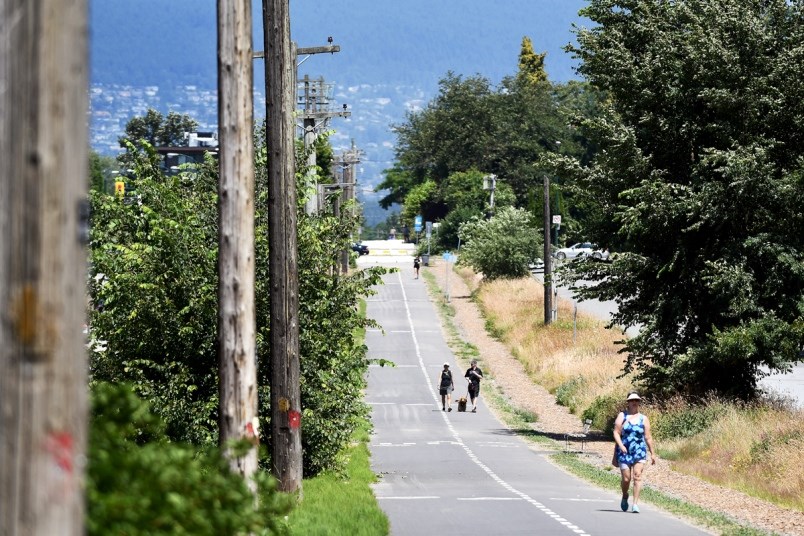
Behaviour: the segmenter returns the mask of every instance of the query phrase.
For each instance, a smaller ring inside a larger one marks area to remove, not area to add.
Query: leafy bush
[[[586,380],[581,376],[577,376],[561,384],[555,391],[556,402],[561,405],[566,406],[573,413],[577,412],[577,406],[578,402],[577,395],[581,389],[585,388]]]
[[[592,419],[592,428],[604,431],[608,435],[612,434],[614,430],[614,422],[619,412],[623,410],[623,402],[624,396],[618,395],[606,395],[596,397],[590,406],[584,410],[582,416],[583,420]]]
[[[203,444],[217,444],[217,235],[216,182],[213,163],[197,167],[196,172],[164,177],[159,170],[154,155],[143,155],[136,158],[133,178],[126,183],[127,197],[122,202],[115,197],[93,192],[90,198],[92,208],[90,293],[93,305],[90,315],[92,345],[91,370],[93,381],[129,382],[140,397],[148,400],[154,412],[165,422],[167,436],[174,440]]]
[[[138,398],[130,387],[100,383],[94,386],[92,396],[92,420],[90,432],[87,494],[88,502],[87,528],[89,536],[114,534],[139,535],[176,535],[209,536],[283,533],[281,519],[293,506],[292,498],[277,492],[275,480],[264,472],[256,475],[259,498],[257,502],[241,476],[231,472],[219,449],[210,447],[199,452],[193,446],[169,442],[164,435],[164,424],[150,409],[147,403]]]
[[[166,177],[159,171],[157,155],[148,149],[134,156],[134,178],[128,182],[126,200],[98,193],[92,194],[91,263],[91,365],[92,381],[128,382],[165,423],[165,434],[172,440],[215,446],[218,435],[217,273],[217,167],[213,159],[182,174]],[[348,205],[339,219],[327,214],[308,216],[303,211],[304,199],[300,197],[298,234],[302,426],[305,474],[309,476],[325,468],[337,468],[339,452],[348,445],[351,432],[368,410],[361,400],[368,363],[366,346],[354,338],[354,329],[376,325],[359,314],[357,302],[372,293],[385,269],[371,268],[340,277],[331,270],[341,250],[347,248],[357,221]],[[267,221],[267,178],[263,172],[257,172],[255,251],[255,294],[256,298],[259,414],[264,431],[270,428],[269,352],[270,326]],[[257,151],[257,170],[265,169],[265,147]]]
[[[691,437],[711,427],[718,418],[726,413],[727,409],[726,405],[716,400],[710,400],[700,404],[690,404],[679,398],[674,398],[665,405],[661,412],[654,416],[651,423],[653,435],[658,439],[669,439]]]
[[[464,224],[459,233],[464,244],[459,262],[472,267],[475,271],[483,273],[484,277],[490,280],[501,278],[518,278],[528,275],[528,264],[537,256],[540,245],[539,231],[532,224],[530,216],[525,210],[505,207],[489,220],[476,219]]]

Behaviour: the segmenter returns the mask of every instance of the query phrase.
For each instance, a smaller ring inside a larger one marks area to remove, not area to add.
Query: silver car
[[[565,248],[561,248],[555,253],[555,257],[560,260],[577,258],[586,256],[590,256],[597,260],[608,260],[609,256],[609,251],[606,249],[601,250],[594,244],[587,242],[582,243],[577,243]]]

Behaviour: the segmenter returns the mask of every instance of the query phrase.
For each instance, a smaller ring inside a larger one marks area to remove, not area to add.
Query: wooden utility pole
[[[313,192],[306,204],[306,213],[311,214],[318,211],[319,207],[318,185],[316,179],[316,154],[314,146],[319,130],[327,126],[332,117],[347,117],[351,115],[344,103],[342,110],[333,110],[331,106],[331,100],[330,96],[332,85],[325,83],[323,78],[312,80],[306,75],[302,82],[298,84],[298,100],[302,106],[301,117],[303,121],[304,139],[304,146],[308,154],[307,164],[308,168],[307,175],[309,185],[313,186]]]
[[[87,358],[83,331],[86,314],[86,273],[89,214],[87,199],[88,169],[87,97],[88,93],[87,0],[0,0],[0,213],[0,430],[0,533],[4,536],[84,535],[84,478],[87,432]]]
[[[552,323],[552,287],[551,236],[550,195],[549,197],[550,184],[549,177],[545,175],[544,178],[544,324],[548,325]]]
[[[265,65],[267,108],[267,138],[269,193],[270,356],[271,436],[272,471],[279,481],[280,491],[302,493],[301,412],[299,373],[299,301],[297,239],[297,228],[294,137],[295,56],[291,46],[288,0],[263,0],[263,17],[265,36]]]
[[[219,193],[218,326],[220,410],[219,414],[220,442],[223,447],[233,440],[249,439],[255,447],[238,457],[227,451],[232,470],[244,476],[254,485],[250,478],[257,471],[257,421],[256,327],[254,285],[255,276],[253,118],[252,12],[250,0],[218,0],[218,49]]]
[[[341,156],[334,159],[333,163],[342,168],[342,172],[339,181],[341,188],[341,193],[340,200],[344,205],[355,198],[356,174],[356,165],[360,163],[361,151],[357,149],[353,139],[351,149],[343,152]],[[348,272],[349,250],[343,250],[341,253],[341,270],[344,274]],[[335,216],[340,218],[340,210]]]

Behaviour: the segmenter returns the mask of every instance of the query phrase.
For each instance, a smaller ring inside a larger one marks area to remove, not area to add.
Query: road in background
[[[370,358],[393,360],[395,367],[371,366],[366,399],[371,406],[374,429],[370,445],[373,470],[382,478],[373,490],[391,522],[391,533],[397,536],[486,534],[505,535],[620,535],[627,533],[662,535],[706,534],[648,505],[640,515],[620,511],[618,493],[601,490],[565,473],[544,458],[545,454],[518,437],[492,416],[481,398],[478,413],[442,412],[435,384],[445,361],[450,363],[455,379],[455,396],[466,395],[466,381],[444,339],[437,313],[429,298],[423,280],[414,278],[412,263],[400,262],[396,266],[401,271],[384,276],[385,284],[368,300],[367,314],[381,323],[383,330],[368,330],[366,337]],[[372,260],[364,255],[359,264],[371,264]]]
[[[784,396],[790,397],[799,408],[804,408],[804,362],[793,367],[792,373],[784,374],[778,373],[761,379],[759,385],[764,390],[778,393]],[[581,301],[577,301],[568,287],[559,285],[556,290],[561,298],[577,304],[578,311],[596,316],[609,322],[613,313],[617,311],[617,304],[613,301],[602,301],[593,299]],[[633,337],[639,332],[639,327],[631,327],[626,332],[626,336]],[[543,272],[541,273],[533,273],[533,277],[543,283]]]

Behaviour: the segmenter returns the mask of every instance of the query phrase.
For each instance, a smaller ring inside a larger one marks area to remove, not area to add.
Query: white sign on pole
[[[560,215],[553,215],[552,218],[552,223],[560,225],[562,220],[562,216]]]

